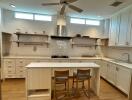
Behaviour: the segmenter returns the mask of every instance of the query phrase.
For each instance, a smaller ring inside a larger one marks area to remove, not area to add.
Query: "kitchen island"
[[[39,62],[37,63],[30,63],[30,64],[26,66],[26,74],[27,72],[26,79],[26,88],[27,96],[27,100],[51,100],[51,95],[52,85],[51,87],[52,76],[54,76],[54,71],[57,70],[67,70],[67,69],[72,73],[78,69],[91,69],[91,76],[92,74],[91,83],[91,89],[94,91],[97,96],[99,96],[100,84],[100,66],[95,63],[80,62],[76,62],[72,63],[73,62]]]

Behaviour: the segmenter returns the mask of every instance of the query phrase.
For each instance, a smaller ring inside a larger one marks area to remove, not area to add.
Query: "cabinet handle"
[[[12,71],[7,71],[10,72]]]
[[[119,69],[120,68],[116,67],[116,71],[119,71]]]
[[[21,60],[20,63],[23,63]]]
[[[8,63],[11,63],[11,61],[8,61]]]
[[[8,66],[8,68],[11,68],[13,66]]]

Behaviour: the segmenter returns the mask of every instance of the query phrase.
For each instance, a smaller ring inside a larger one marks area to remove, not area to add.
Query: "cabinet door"
[[[114,85],[115,85],[116,81],[116,65],[111,63],[107,64],[107,80]]]
[[[110,24],[109,37],[109,46],[115,46],[117,44],[118,40],[119,29],[120,21],[120,16],[118,15],[113,16],[110,20]]]
[[[131,73],[129,69],[124,68],[120,66],[118,66],[117,69],[117,73],[116,82],[116,86],[121,90],[127,94],[129,94],[130,84],[131,77]]]
[[[122,46],[127,46],[129,43],[129,38],[128,40],[129,36],[128,38],[129,32],[128,30],[129,26],[128,27],[129,23],[130,11],[129,9],[128,9],[120,13],[120,27],[119,34],[118,41],[117,45]]]
[[[132,46],[132,8],[131,6],[130,13],[129,26],[129,34],[130,32],[129,37],[130,37],[129,46]]]
[[[104,61],[103,60],[100,68],[101,70],[101,76],[106,79],[107,73],[107,62]]]
[[[51,69],[49,68],[28,68],[27,71],[27,81],[26,79],[27,83],[27,87],[30,91],[31,88],[31,90],[36,89],[47,89],[51,88]]]

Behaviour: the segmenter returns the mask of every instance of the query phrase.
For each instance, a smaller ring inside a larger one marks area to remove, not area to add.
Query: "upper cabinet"
[[[132,45],[132,7],[127,7],[129,8],[124,9],[115,15],[110,18],[110,22],[109,37],[109,46],[114,46],[127,47],[131,47]]]
[[[129,38],[130,40],[129,45],[132,46],[132,9],[131,7],[130,12],[129,25]]]
[[[110,23],[109,36],[109,46],[113,46],[117,45],[118,39],[119,30],[120,20],[120,15],[116,15],[114,16],[110,19]]]
[[[128,9],[120,13],[120,26],[118,38],[118,44],[116,45],[121,46],[125,46],[129,45],[129,40],[130,42],[129,35],[129,27],[130,29],[129,24],[130,26],[129,22],[130,14],[130,10]]]

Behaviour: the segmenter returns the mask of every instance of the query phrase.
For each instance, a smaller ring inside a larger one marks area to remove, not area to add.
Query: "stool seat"
[[[68,77],[63,76],[61,77],[57,77],[55,78],[56,82],[59,82],[57,83],[62,82],[66,82],[68,79]]]
[[[89,79],[92,77],[88,74],[78,74],[78,78],[77,75],[77,72],[73,72],[73,75],[76,79],[77,77],[79,81],[80,80],[83,80],[81,81]]]

